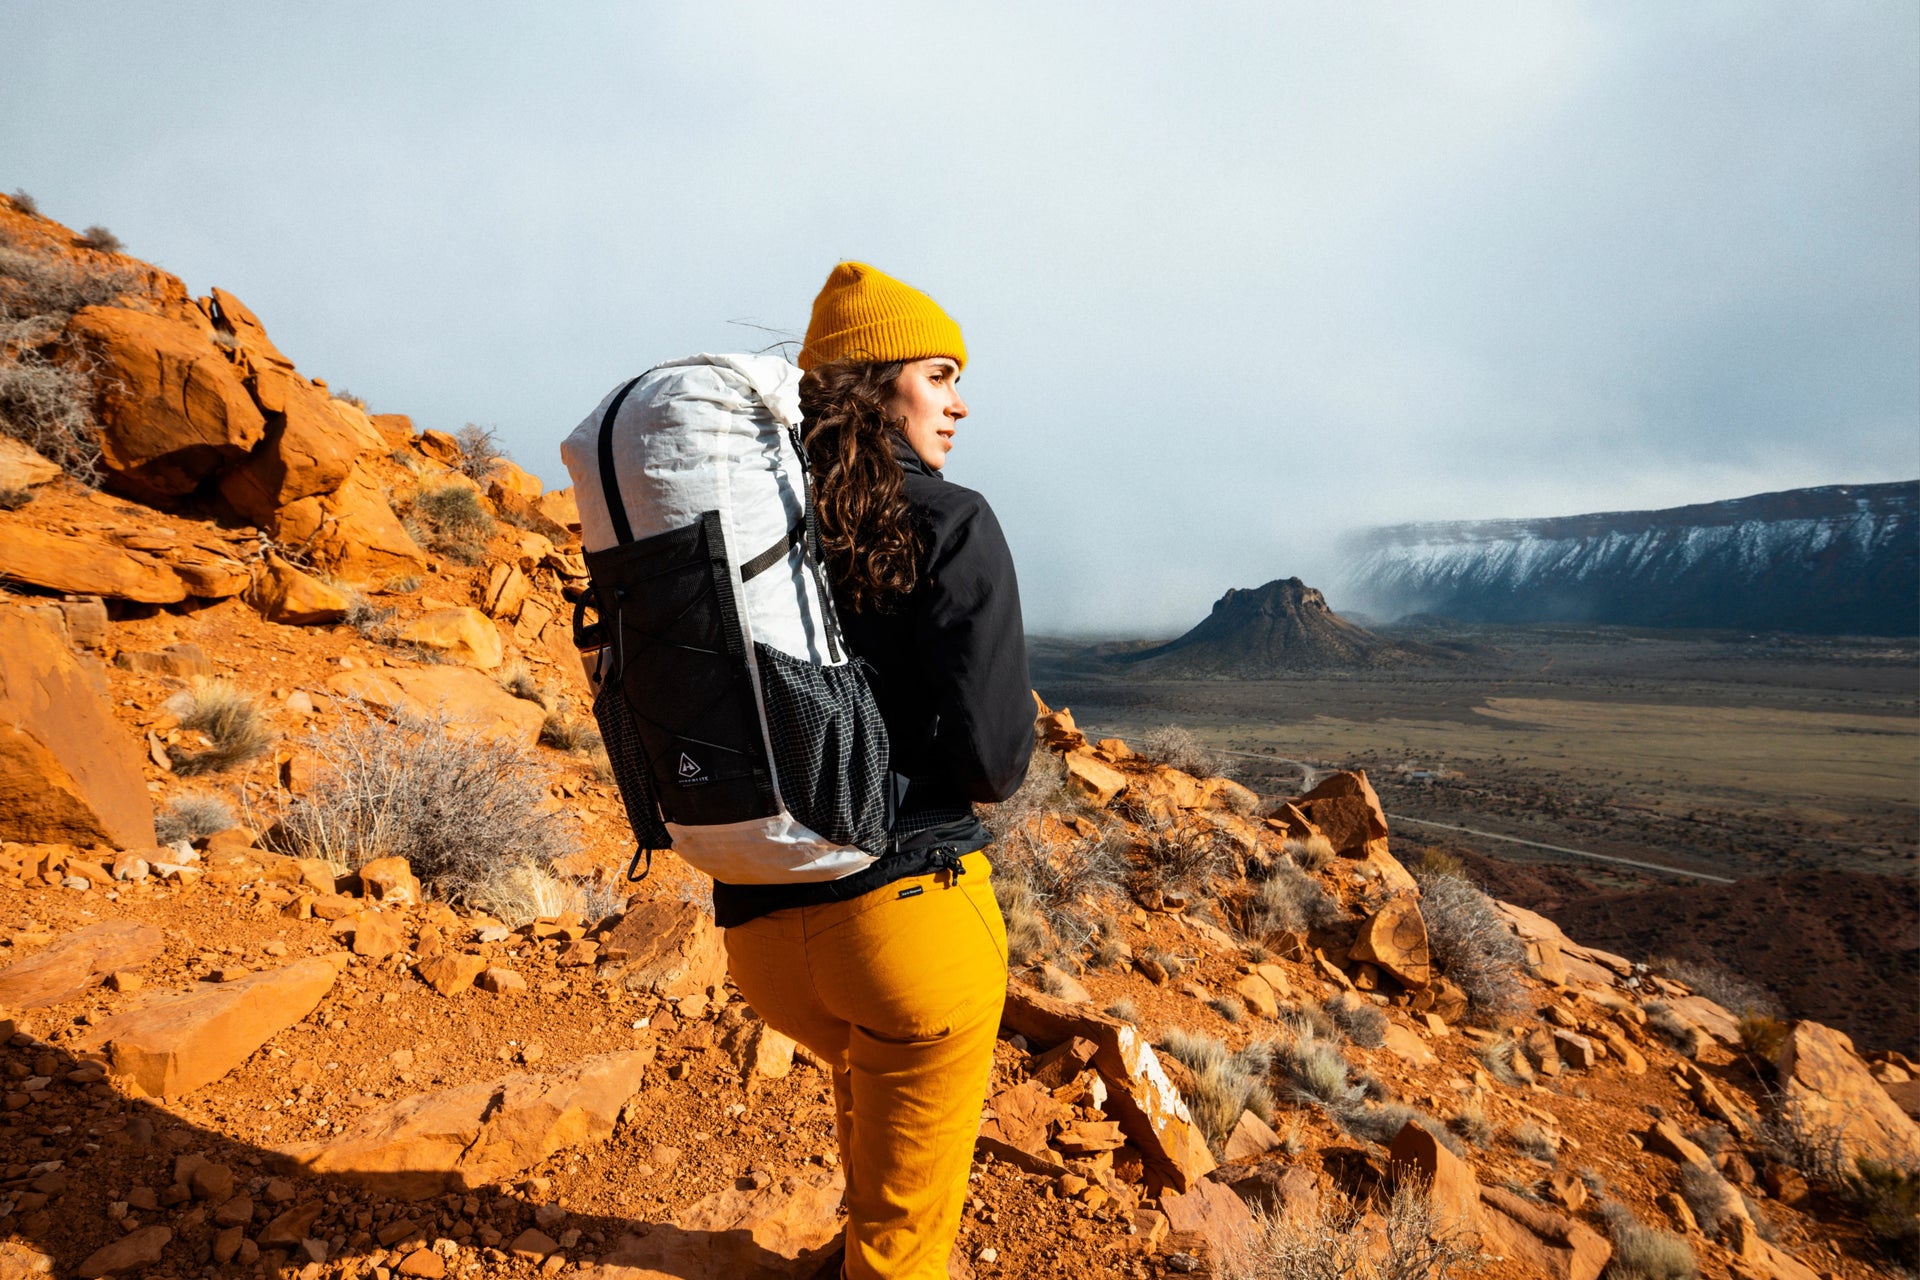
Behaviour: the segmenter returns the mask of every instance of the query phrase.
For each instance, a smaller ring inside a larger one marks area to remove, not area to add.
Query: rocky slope
[[[1920,623],[1912,602],[1920,596],[1920,481],[1807,488],[1656,511],[1620,512],[1545,519],[1413,524],[1370,531],[1352,544],[1353,567],[1345,588],[1371,612],[1391,617],[1422,613],[1485,622],[1579,622],[1669,627],[1771,630],[1825,634],[1914,635]]]
[[[123,263],[128,286],[8,350],[97,362],[100,490],[15,449],[4,455],[0,611],[0,1276],[116,1275],[765,1277],[807,1276],[832,1247],[841,1185],[827,1072],[738,999],[697,877],[665,851],[644,885],[620,883],[628,833],[567,701],[583,691],[558,618],[582,574],[565,496],[393,416],[371,417],[295,371],[240,302]],[[1152,763],[1042,707],[1030,787],[994,813],[996,862],[1012,938],[1006,1011],[952,1273],[1023,1277],[1299,1274],[1278,1250],[1440,1251],[1497,1279],[1622,1273],[1652,1239],[1713,1277],[1871,1276],[1890,1265],[1860,1198],[1768,1132],[1791,1114],[1861,1154],[1920,1160],[1910,1063],[1894,1054],[1864,1062],[1840,1035],[1810,1021],[1741,1030],[1730,1012],[1519,907],[1491,904],[1444,867],[1408,874],[1365,774],[1337,773],[1303,796],[1268,797]],[[104,265],[63,228],[0,207],[0,232],[64,263]],[[460,853],[533,841],[541,857],[476,869]],[[351,798],[385,822],[355,825]]]
[[[1292,670],[1388,666],[1421,660],[1420,651],[1385,639],[1332,612],[1321,592],[1293,578],[1273,581],[1255,589],[1230,589],[1213,607],[1209,617],[1178,638],[1162,645],[1114,656],[1110,661],[1157,675],[1229,676],[1256,679]]]

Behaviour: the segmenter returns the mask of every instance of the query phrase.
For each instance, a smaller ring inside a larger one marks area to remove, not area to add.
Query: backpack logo
[[[677,769],[679,779],[682,784],[686,784],[704,780],[706,776],[704,768],[683,751],[679,758]]]

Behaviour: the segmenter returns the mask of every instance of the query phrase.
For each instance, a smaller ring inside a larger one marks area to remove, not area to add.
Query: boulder
[[[317,957],[249,975],[232,982],[205,985],[105,1019],[80,1040],[80,1049],[103,1052],[113,1073],[149,1096],[179,1097],[216,1080],[246,1060],[267,1041],[311,1012],[332,987],[338,972],[334,960]]]
[[[370,422],[387,446],[393,449],[403,448],[412,440],[414,431],[412,420],[408,415],[395,413],[370,414]]]
[[[377,480],[363,465],[355,465],[337,488],[324,495],[300,499],[274,511],[269,529],[284,544],[304,547],[313,560],[338,580],[360,586],[388,576],[417,574],[425,570],[427,557],[393,512]]]
[[[330,624],[344,620],[351,605],[349,598],[338,589],[295,567],[277,554],[269,553],[263,566],[257,571],[247,595],[248,602],[268,621],[289,625]]]
[[[1037,707],[1035,731],[1037,742],[1053,751],[1066,752],[1084,748],[1087,741],[1085,735],[1076,727],[1070,709],[1064,707],[1056,711],[1051,711],[1036,693],[1034,697]]]
[[[1698,994],[1672,997],[1668,1002],[1673,1011],[1708,1035],[1726,1045],[1739,1045],[1741,1038],[1737,1017],[1716,1002]]]
[[[1294,803],[1312,826],[1318,829],[1341,854],[1351,857],[1364,856],[1368,845],[1376,841],[1384,842],[1389,833],[1385,814],[1378,797],[1363,771],[1333,773]]]
[[[57,628],[40,615],[0,606],[0,839],[33,843],[46,842],[140,847],[154,844],[152,803],[144,781],[139,745],[114,717],[104,686],[70,651]],[[9,544],[11,534],[0,537],[0,548]]]
[[[25,490],[48,483],[63,474],[61,467],[25,444],[4,435],[0,435],[0,490]]]
[[[1097,1046],[1092,1062],[1109,1090],[1104,1112],[1119,1122],[1128,1138],[1166,1185],[1180,1192],[1189,1189],[1216,1166],[1214,1160],[1185,1103],[1168,1078],[1151,1046],[1133,1025],[1083,1006],[1056,999],[1010,980],[1001,1024],[1037,1045],[1053,1045],[1079,1035]]]
[[[628,989],[650,990],[661,997],[678,998],[704,994],[725,983],[727,968],[723,933],[714,925],[712,917],[694,903],[675,898],[650,900],[633,905],[603,941],[608,950],[624,951],[628,957],[620,970]]]
[[[1920,1163],[1920,1127],[1888,1095],[1856,1052],[1848,1035],[1808,1019],[1793,1022],[1774,1061],[1787,1105],[1798,1108],[1800,1123],[1815,1133],[1831,1134],[1851,1159],[1863,1156],[1905,1167]]]
[[[155,604],[178,603],[188,596],[186,585],[168,565],[153,555],[96,539],[68,535],[13,522],[0,525],[0,577],[53,591]]]
[[[1185,1192],[1167,1191],[1161,1195],[1161,1211],[1167,1218],[1169,1230],[1168,1249],[1199,1254],[1218,1264],[1237,1256],[1257,1225],[1247,1203],[1230,1188],[1206,1177]]]
[[[226,290],[216,286],[211,289],[209,298],[211,318],[218,329],[232,336],[237,347],[244,351],[252,364],[273,366],[285,370],[292,370],[293,362],[280,351],[267,335],[263,325],[246,304]]]
[[[1454,1155],[1426,1128],[1410,1120],[1393,1140],[1389,1149],[1390,1167],[1396,1176],[1413,1175],[1431,1202],[1436,1230],[1459,1235],[1463,1244],[1471,1243],[1478,1231],[1480,1187],[1470,1166]]]
[[[547,492],[536,498],[534,505],[548,520],[573,534],[579,534],[581,530],[580,514],[573,489],[569,488]]]
[[[812,1169],[772,1181],[766,1186],[716,1191],[675,1214],[670,1224],[655,1225],[643,1234],[626,1234],[583,1273],[587,1280],[804,1280],[819,1273],[841,1234],[839,1210],[845,1179],[839,1170]]]
[[[1432,974],[1428,935],[1416,898],[1410,895],[1394,895],[1362,924],[1349,952],[1350,960],[1372,963],[1385,970],[1409,989],[1417,990],[1430,985]]]
[[[490,617],[511,620],[517,619],[532,590],[532,583],[516,564],[494,563],[482,599],[484,612]]]
[[[1072,1120],[1072,1108],[1055,1098],[1050,1090],[1038,1081],[1028,1080],[1003,1088],[988,1098],[975,1146],[1026,1171],[1050,1175],[1064,1171],[1064,1158],[1049,1148],[1048,1141],[1054,1125]]]
[[[386,713],[422,716],[441,715],[451,724],[486,737],[512,737],[528,743],[537,741],[546,713],[540,705],[511,695],[494,680],[471,667],[437,666],[420,669],[353,670],[335,674],[324,683],[329,694],[359,701]]]
[[[1309,1222],[1318,1216],[1320,1197],[1317,1179],[1311,1170],[1301,1165],[1283,1164],[1275,1160],[1266,1160],[1250,1165],[1229,1165],[1217,1171],[1211,1179],[1229,1187],[1251,1208],[1265,1215],[1287,1217],[1299,1222]]]
[[[385,905],[416,905],[425,902],[425,895],[421,883],[404,857],[391,856],[371,860],[362,864],[356,871],[362,896],[367,900]]]
[[[1224,1146],[1224,1158],[1230,1163],[1254,1158],[1281,1146],[1281,1139],[1270,1126],[1252,1111],[1244,1110]]]
[[[344,415],[329,395],[291,371],[262,365],[254,367],[251,385],[260,406],[268,414],[266,434],[244,463],[226,472],[220,483],[221,494],[235,509],[261,526],[270,523],[278,509],[300,500],[330,493],[339,488],[361,456],[384,448],[384,443],[361,413],[357,418]]]
[[[211,327],[147,312],[99,306],[83,308],[69,323],[68,332],[101,363],[99,405],[101,460],[115,487],[147,499],[189,494],[210,475],[241,460],[263,439],[267,424],[235,365],[215,343]]]
[[[214,665],[200,645],[190,642],[180,642],[155,651],[120,651],[114,655],[114,667],[140,674],[185,679],[200,676],[211,677],[214,673]]]
[[[1262,1017],[1270,1019],[1276,1018],[1279,1012],[1275,989],[1265,978],[1257,974],[1241,977],[1233,986],[1233,991],[1249,1009]]]
[[[1483,1248],[1519,1265],[1521,1274],[1552,1280],[1597,1280],[1612,1257],[1612,1243],[1583,1224],[1500,1188],[1483,1186],[1480,1190],[1480,1220]]]
[[[96,1250],[81,1262],[73,1274],[81,1280],[136,1273],[157,1264],[165,1248],[173,1238],[173,1229],[160,1225],[149,1225],[130,1232]]]
[[[1384,1047],[1405,1061],[1419,1066],[1435,1062],[1436,1056],[1416,1032],[1397,1022],[1388,1021],[1384,1033]]]
[[[1104,808],[1109,802],[1129,785],[1129,777],[1101,760],[1090,750],[1082,748],[1068,751],[1063,758],[1066,775],[1066,788],[1068,792],[1096,808]]]
[[[415,968],[422,981],[444,996],[457,996],[473,989],[476,980],[489,967],[485,957],[456,952],[444,951],[418,963]]]
[[[450,468],[457,467],[464,457],[464,453],[455,437],[448,433],[430,429],[421,432],[414,442],[415,447],[422,456]]]
[[[0,970],[0,1008],[29,1010],[53,1006],[100,985],[110,974],[139,969],[164,951],[164,935],[153,925],[124,920],[101,922],[65,934],[43,950]]]
[[[530,500],[539,498],[544,490],[543,484],[539,478],[527,472],[509,459],[503,457],[495,460],[486,473],[486,483],[490,488],[496,486],[506,491]]]
[[[479,610],[463,606],[430,612],[413,621],[400,632],[401,640],[442,654],[455,661],[484,670],[492,670],[500,665],[505,655],[499,634],[491,620]]]
[[[417,1200],[445,1193],[470,1191],[509,1178],[561,1149],[604,1141],[611,1136],[622,1107],[640,1086],[643,1071],[654,1055],[651,1048],[593,1056],[551,1075],[519,1073],[411,1097],[363,1114],[340,1137],[282,1148],[282,1157],[308,1175],[343,1177],[392,1199]]]

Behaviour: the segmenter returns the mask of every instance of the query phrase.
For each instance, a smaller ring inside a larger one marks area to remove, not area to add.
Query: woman
[[[821,538],[849,648],[869,664],[891,747],[899,851],[842,881],[782,886],[715,886],[716,917],[726,929],[732,979],[757,1013],[831,1064],[848,1215],[844,1257],[821,1273],[859,1280],[945,1277],[962,1204],[1004,995],[1007,944],[982,848],[990,841],[971,804],[1003,800],[1021,784],[1031,752],[1033,715],[1016,581],[1006,542],[984,497],[941,476],[959,424],[968,412],[956,386],[967,359],[959,328],[929,297],[861,263],[841,263],[818,295],[800,358],[805,436]]]

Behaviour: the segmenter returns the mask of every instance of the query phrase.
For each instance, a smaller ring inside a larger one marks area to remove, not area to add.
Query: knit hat
[[[966,353],[959,326],[927,295],[866,264],[844,260],[833,269],[816,299],[798,363],[803,371],[830,361],[848,359],[877,363],[947,356],[966,366]]]

